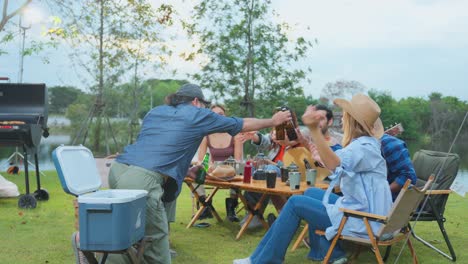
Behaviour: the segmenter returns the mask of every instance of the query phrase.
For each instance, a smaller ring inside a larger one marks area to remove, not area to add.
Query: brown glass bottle
[[[290,109],[286,107],[283,107],[286,109],[282,111],[290,110],[292,119],[291,120],[286,122],[284,126],[289,140],[297,140],[298,137],[295,128],[296,130],[297,125],[295,121],[296,119],[296,117],[295,112]]]

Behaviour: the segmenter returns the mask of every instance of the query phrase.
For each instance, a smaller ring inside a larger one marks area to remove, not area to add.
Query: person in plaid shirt
[[[417,179],[413,165],[405,142],[393,136],[385,134],[381,138],[381,148],[383,157],[386,161],[387,167],[387,179],[390,185],[392,195],[392,199],[395,200],[399,193],[402,187],[405,183],[407,179],[410,179],[412,184],[416,184],[416,179]]]

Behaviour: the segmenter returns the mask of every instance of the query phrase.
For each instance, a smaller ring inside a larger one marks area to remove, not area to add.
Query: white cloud
[[[298,29],[298,34],[305,33],[304,28],[310,27],[311,38],[318,38],[322,46],[326,48],[349,48],[418,46],[419,45],[430,46],[459,47],[468,44],[468,1],[452,1],[444,0],[420,3],[416,1],[402,0],[384,1],[366,0],[341,1],[305,0],[290,0],[286,1],[276,0],[275,8],[284,20],[293,24],[299,23],[302,29]]]

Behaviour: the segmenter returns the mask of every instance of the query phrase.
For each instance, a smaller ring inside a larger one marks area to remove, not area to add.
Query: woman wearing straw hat
[[[303,196],[294,196],[289,199],[278,218],[266,234],[250,257],[244,259],[234,260],[234,264],[253,263],[282,263],[288,246],[303,218],[309,223],[311,250],[308,257],[316,261],[323,259],[330,245],[330,241],[335,235],[343,214],[338,208],[346,208],[375,214],[386,215],[393,204],[387,179],[385,161],[381,155],[379,139],[384,130],[374,128],[374,123],[379,119],[380,108],[372,99],[365,95],[357,94],[349,101],[342,99],[337,99],[333,102],[343,110],[343,149],[333,152],[329,147],[321,133],[319,123],[325,116],[310,105],[302,117],[304,124],[308,126],[312,138],[325,166],[334,173],[329,176],[332,180],[327,191],[311,188]],[[358,219],[349,220],[343,231],[343,235],[366,237],[366,231],[362,220]],[[345,252],[338,246],[334,250],[331,258],[334,263],[347,263]],[[331,192],[335,185],[339,185],[343,196],[339,197]],[[325,230],[325,236],[314,235],[316,229]],[[376,223],[371,227],[374,231],[378,230],[380,224]]]

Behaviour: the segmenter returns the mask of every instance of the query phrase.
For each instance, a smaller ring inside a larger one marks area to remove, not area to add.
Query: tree
[[[273,16],[277,16],[271,9],[271,0],[205,0],[194,8],[194,23],[185,25],[189,35],[199,37],[201,46],[195,53],[184,54],[189,61],[197,55],[202,54],[208,56],[208,61],[203,67],[201,73],[193,76],[202,86],[211,90],[215,100],[230,99],[238,102],[243,107],[243,115],[255,116],[255,104],[259,99],[268,98],[279,101],[285,92],[290,95],[303,95],[303,89],[300,85],[301,81],[306,79],[306,73],[310,72],[310,68],[305,70],[300,68],[294,69],[292,64],[302,59],[313,44],[302,37],[291,39],[286,33],[292,29],[285,23],[278,24],[271,21]]]
[[[90,83],[90,89],[95,95],[95,102],[88,114],[88,119],[96,118],[96,124],[94,128],[94,136],[93,148],[96,152],[100,149],[101,119],[106,108],[105,90],[114,88],[130,69],[134,68],[134,92],[132,98],[137,109],[139,93],[138,67],[147,55],[160,51],[161,47],[154,46],[160,44],[158,32],[160,26],[171,21],[172,6],[162,5],[155,11],[147,0],[123,0],[119,1],[109,0],[86,0],[77,2],[73,0],[65,0],[56,2],[54,8],[64,19],[63,26],[49,30],[49,35],[53,38],[65,39],[74,50],[70,55],[75,64],[86,70],[89,76],[83,79],[84,83]],[[129,116],[132,121],[135,116],[134,112],[130,112]]]
[[[48,88],[50,105],[49,110],[50,113],[65,114],[66,110],[67,110],[68,106],[75,102],[79,96],[84,92],[74,87],[64,86],[57,86]]]
[[[120,138],[125,138],[124,142],[127,144],[131,143],[136,138],[136,134],[129,133],[129,131],[139,131],[140,121],[152,107],[163,104],[166,96],[177,91],[181,85],[187,83],[187,81],[179,80],[166,80],[151,79],[142,81],[139,85],[139,89],[138,93],[142,94],[139,99],[139,103],[135,107],[135,101],[131,99],[135,93],[133,81],[116,86],[116,88],[111,90],[107,89],[105,95],[107,99],[106,108],[106,115],[110,117],[128,117],[128,113],[138,113],[134,121],[133,130],[129,129],[130,124],[127,123],[125,134],[117,137]],[[138,107],[137,110],[133,108]]]
[[[429,136],[428,128],[430,124],[431,114],[429,103],[426,99],[419,97],[410,97],[406,98],[402,98],[399,102],[399,106],[404,110],[403,114],[404,114],[410,117],[409,121],[414,125],[414,131],[405,131],[405,135],[412,139],[424,139]]]
[[[343,80],[338,80],[332,83],[332,82],[327,83],[322,89],[320,97],[327,99],[331,102],[337,98],[346,98],[351,99],[352,96],[358,93],[366,92],[367,88],[364,85],[357,81],[351,80],[352,81],[341,79]]]
[[[157,79],[149,79],[142,82],[142,86],[146,88],[149,92],[150,96],[147,96],[142,99],[139,115],[140,118],[143,118],[150,109],[156,106],[164,104],[165,102],[164,100],[167,95],[174,93],[184,84],[189,82],[186,80],[181,80],[165,79],[161,80]]]
[[[135,29],[131,38],[135,44],[134,47],[128,50],[129,55],[134,62],[133,65],[133,84],[130,88],[131,93],[132,105],[130,112],[129,123],[129,143],[133,143],[139,123],[139,117],[140,99],[147,88],[146,86],[141,84],[140,79],[140,74],[139,69],[150,61],[156,63],[152,56],[156,54],[159,59],[159,68],[166,63],[164,55],[169,54],[170,56],[171,52],[167,47],[158,34],[155,34],[154,30],[148,30],[148,27],[152,27],[150,18],[154,17],[154,11],[150,4],[140,1],[138,6],[136,6],[134,11],[137,12],[135,19],[131,21],[131,28]],[[171,6],[162,4],[157,11],[164,14],[158,18],[158,22],[162,25],[172,25],[172,16],[173,10]],[[155,46],[157,43],[159,47]]]
[[[418,137],[419,132],[418,130],[420,126],[415,120],[414,114],[409,106],[399,102],[391,96],[389,92],[383,92],[375,90],[369,91],[369,96],[380,106],[381,110],[380,117],[384,126],[389,127],[397,123],[401,123],[404,129],[404,133],[400,137],[408,139],[414,139]]]

